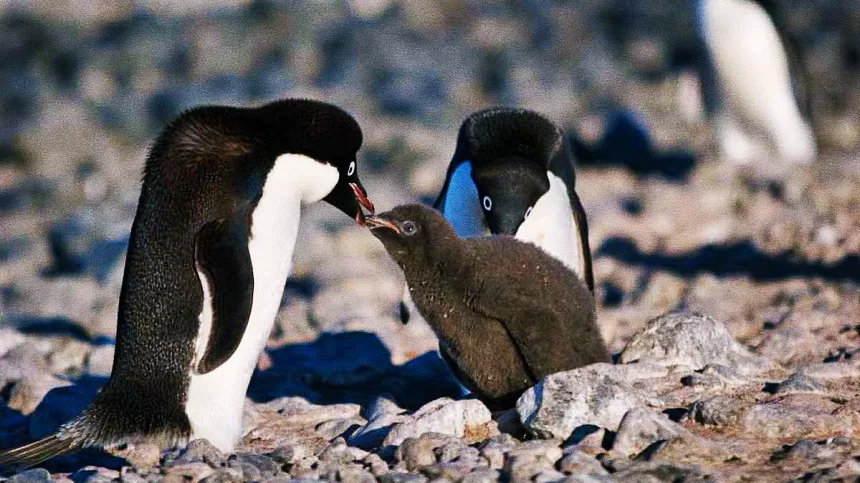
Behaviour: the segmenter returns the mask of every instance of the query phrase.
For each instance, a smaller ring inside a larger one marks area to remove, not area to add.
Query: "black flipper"
[[[595,285],[592,263],[592,254],[590,248],[588,236],[587,216],[581,203],[575,192],[571,196],[574,219],[579,233],[581,249],[581,255],[583,259],[583,266],[584,272],[582,277],[589,291],[594,295]]]
[[[252,265],[248,245],[250,234],[250,213],[240,212],[233,217],[219,219],[204,226],[196,235],[196,257],[198,265],[208,280],[212,302],[212,324],[205,352],[197,368],[198,374],[205,374],[217,368],[232,356],[241,341],[249,320],[253,299],[253,289],[254,283]]]
[[[83,446],[77,443],[74,438],[68,439],[61,439],[55,434],[20,447],[4,451],[0,451],[0,472],[22,470],[36,465],[54,457],[73,452],[82,448]]]

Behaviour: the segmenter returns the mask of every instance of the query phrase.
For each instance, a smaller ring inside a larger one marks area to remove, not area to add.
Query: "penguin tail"
[[[4,471],[21,470],[37,465],[49,459],[79,450],[85,446],[74,438],[62,439],[58,434],[54,434],[23,446],[3,451],[0,451],[0,472]]]

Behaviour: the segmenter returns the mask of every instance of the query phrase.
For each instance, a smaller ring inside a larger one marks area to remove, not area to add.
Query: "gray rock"
[[[136,469],[144,469],[159,465],[161,452],[160,449],[157,445],[149,443],[135,445],[125,456],[126,460]]]
[[[580,474],[603,475],[609,475],[606,470],[595,457],[572,447],[565,450],[565,454],[558,464],[558,469],[565,474]]]
[[[614,481],[629,483],[656,483],[680,481],[691,481],[695,478],[699,478],[704,476],[702,470],[696,466],[684,465],[661,461],[655,461],[636,464],[631,466],[612,475]]]
[[[315,428],[315,432],[322,437],[330,441],[341,436],[355,428],[363,427],[367,422],[364,418],[358,417],[353,417],[351,418],[339,419],[323,422]]]
[[[768,438],[782,439],[801,438],[833,437],[850,435],[851,430],[857,422],[857,415],[849,411],[838,411],[843,406],[826,397],[810,394],[787,394],[754,406],[748,411],[743,421],[744,430]]]
[[[566,475],[562,473],[555,470],[544,470],[533,477],[527,480],[522,481],[531,481],[535,483],[545,483],[558,482],[564,480],[566,477]]]
[[[427,404],[411,415],[404,421],[395,425],[388,434],[382,443],[386,446],[396,446],[402,443],[406,438],[419,436],[425,433],[432,432],[450,435],[474,441],[480,441],[497,433],[490,411],[479,401],[475,399],[456,401],[446,398],[442,398]]]
[[[815,393],[822,394],[826,390],[811,378],[800,373],[793,373],[786,379],[779,384],[776,389],[776,392],[780,394],[795,393]]]
[[[322,451],[322,452],[319,456],[320,461],[321,461],[335,465],[343,465],[363,458],[367,454],[359,455],[355,454],[342,438],[338,438]]]
[[[425,475],[432,481],[436,480],[451,481],[458,481],[470,473],[475,466],[472,462],[461,462],[451,462],[437,463],[421,468],[421,472]]]
[[[747,405],[729,396],[715,396],[709,398],[703,399],[696,402],[692,405],[688,414],[699,424],[717,426],[727,426],[738,422],[744,415],[748,409]]]
[[[500,479],[500,472],[494,469],[482,468],[475,470],[463,477],[460,483],[494,483]]]
[[[7,405],[25,415],[33,413],[48,393],[55,388],[70,386],[70,382],[55,377],[49,373],[35,373],[15,383],[10,392],[9,399]]]
[[[639,453],[652,443],[661,440],[668,440],[686,434],[686,430],[664,416],[657,414],[652,410],[641,408],[633,408],[625,415],[620,424],[612,450],[626,456],[631,456]]]
[[[437,461],[435,450],[451,440],[455,439],[448,435],[428,432],[423,434],[419,437],[411,437],[404,439],[394,453],[395,461],[404,463],[406,469],[410,471],[436,463]]]
[[[363,469],[345,468],[340,470],[339,468],[337,476],[339,481],[345,483],[375,483],[376,479],[373,474]]]
[[[315,405],[300,397],[287,397],[259,405],[261,410],[275,410],[281,417],[283,423],[300,426],[305,425],[311,425],[315,426],[327,421],[353,418],[358,417],[361,409],[359,405],[353,404]]]
[[[743,375],[754,375],[775,367],[768,359],[753,354],[733,338],[723,324],[703,315],[693,312],[673,312],[651,320],[627,345],[620,357],[621,363],[640,362],[648,362],[665,366],[685,366],[697,371],[709,364],[719,364],[735,368]]]
[[[476,448],[466,445],[461,441],[452,441],[445,444],[440,448],[437,449],[438,460],[441,462],[466,461],[475,463],[479,461],[480,457],[480,451]]]
[[[806,366],[798,370],[797,374],[807,377],[817,382],[834,381],[845,379],[849,379],[856,380],[860,379],[860,368],[848,363],[840,362],[834,363],[819,363]]]
[[[214,469],[210,466],[202,461],[191,462],[172,465],[166,468],[165,472],[166,476],[178,476],[187,481],[197,482],[208,477],[214,473]]]
[[[266,455],[252,454],[242,454],[236,455],[235,460],[242,464],[243,475],[248,479],[246,471],[247,466],[254,467],[259,473],[261,478],[267,478],[280,476],[282,474],[281,467],[274,459]],[[253,474],[257,473],[251,472]]]
[[[428,481],[427,477],[421,474],[391,472],[379,476],[378,479],[379,483],[424,483]]]
[[[389,471],[389,467],[387,463],[378,455],[374,453],[370,453],[362,460],[365,466],[373,475],[378,476],[386,473]]]
[[[5,327],[0,327],[0,359],[4,358],[7,353],[16,347],[22,344],[26,341],[26,337],[21,333],[13,328],[3,326]],[[2,318],[2,310],[0,310],[0,318]],[[1,299],[0,303],[2,303]]]
[[[528,441],[509,451],[505,460],[504,469],[511,481],[532,481],[538,475],[550,471],[555,472],[555,463],[562,457],[562,452],[557,443],[546,441]],[[564,478],[562,474],[558,479]]]
[[[308,447],[304,445],[296,443],[297,444],[290,444],[278,447],[276,450],[269,454],[270,457],[277,462],[283,464],[293,464],[306,457],[312,455],[313,451]]]
[[[40,468],[32,469],[21,472],[14,475],[7,480],[8,483],[47,483],[51,482],[51,475],[47,470]]]
[[[201,483],[243,483],[242,472],[231,468],[225,468],[216,471],[201,481]]]
[[[349,437],[349,444],[367,449],[375,448],[382,444],[388,434],[394,425],[406,421],[409,417],[403,414],[405,411],[387,398],[378,398],[370,405],[365,413],[368,423],[357,430]]]
[[[177,462],[186,462],[196,460],[201,460],[213,467],[219,466],[225,460],[225,455],[216,448],[206,439],[196,439],[188,443],[184,452],[177,460]]]
[[[106,344],[98,346],[91,351],[87,359],[86,370],[88,374],[98,376],[109,376],[112,370],[115,348],[113,345]]]
[[[585,425],[592,425],[615,430],[623,417],[630,409],[646,406],[649,398],[639,390],[630,385],[631,377],[638,368],[633,365],[626,367],[600,363],[568,371],[549,375],[524,393],[517,402],[517,410],[526,429],[537,437],[564,439],[568,438],[576,428]],[[647,371],[647,364],[640,368]]]

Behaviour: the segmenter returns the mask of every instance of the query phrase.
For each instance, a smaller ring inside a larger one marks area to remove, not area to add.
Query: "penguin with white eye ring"
[[[461,125],[456,148],[440,193],[434,204],[460,237],[500,234],[514,236],[521,240],[531,242],[561,261],[583,280],[588,289],[593,293],[594,285],[586,215],[575,189],[575,175],[572,152],[563,131],[539,113],[524,109],[493,108],[471,114]],[[404,290],[400,311],[401,319],[405,324],[415,311],[410,300],[407,286]]]

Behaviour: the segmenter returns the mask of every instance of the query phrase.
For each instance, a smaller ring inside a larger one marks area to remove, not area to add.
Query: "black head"
[[[335,106],[317,101],[288,99],[274,102],[257,108],[240,108],[224,106],[203,106],[186,111],[170,124],[156,142],[145,167],[144,184],[152,186],[162,184],[177,192],[181,181],[189,179],[199,190],[199,183],[232,180],[236,183],[231,193],[252,202],[261,195],[264,180],[281,155],[300,155],[337,170],[338,178],[335,185],[329,192],[317,195],[363,224],[362,206],[372,212],[373,208],[358,178],[356,156],[362,141],[362,133],[356,121],[343,110]]]
[[[515,235],[517,230],[539,198],[549,190],[549,181],[547,172],[559,156],[566,156],[562,131],[550,121],[536,112],[522,109],[494,108],[473,114],[465,120],[459,132],[458,145],[452,163],[452,168],[467,160],[472,166],[472,177],[478,191],[482,208],[489,228],[493,234]]]
[[[383,244],[391,256],[404,270],[417,268],[416,266],[427,263],[432,257],[431,255],[448,244],[456,242],[457,237],[452,228],[439,212],[427,206],[416,204],[407,204],[398,206],[391,210],[377,215],[368,217],[366,222],[371,231]]]
[[[335,167],[339,174],[338,182],[329,194],[323,199],[360,223],[364,222],[362,207],[373,213],[374,207],[367,197],[366,191],[359,180],[356,154],[362,143],[362,132],[356,120],[343,110],[333,105],[311,100],[301,100],[291,99],[270,103],[260,108],[261,117],[267,125],[268,142],[276,155],[287,153],[305,155],[318,161]]]

